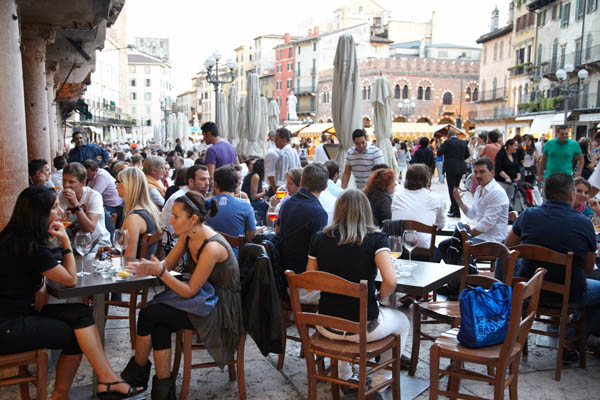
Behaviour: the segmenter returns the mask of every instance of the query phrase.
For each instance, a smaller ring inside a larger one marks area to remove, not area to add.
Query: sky
[[[333,15],[333,10],[353,0],[303,0],[299,1],[279,0],[229,1],[169,0],[126,0],[127,42],[132,43],[134,37],[168,38],[170,47],[174,96],[190,89],[192,76],[203,68],[204,61],[216,50],[221,51],[224,60],[235,57],[233,49],[243,44],[250,43],[255,37],[265,34],[289,34],[305,36],[307,32],[298,30],[310,20],[317,22]],[[429,20],[432,10],[436,11],[438,42],[477,46],[475,39],[490,31],[491,13],[496,6],[500,12],[500,26],[504,26],[508,18],[508,0],[406,0],[379,0],[379,4],[392,12],[396,19],[421,21]]]

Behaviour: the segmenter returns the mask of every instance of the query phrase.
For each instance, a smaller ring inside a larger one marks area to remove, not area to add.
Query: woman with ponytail
[[[176,308],[163,302],[154,301],[140,311],[138,320],[135,353],[120,376],[128,382],[139,382],[139,386],[147,387],[150,373],[151,364],[148,359],[152,349],[156,373],[153,379],[152,392],[152,400],[175,399],[175,382],[171,378],[171,333],[181,329],[194,329],[219,367],[223,368],[234,356],[243,330],[239,270],[236,257],[226,240],[205,223],[206,218],[216,215],[218,208],[217,203],[214,199],[205,201],[200,192],[190,191],[174,201],[170,223],[180,238],[165,260],[159,261],[154,255],[151,259],[128,264],[127,270],[137,276],[155,275],[179,298],[181,303],[194,298],[204,289],[207,281],[213,289],[218,300],[208,315],[202,316]],[[168,273],[186,253],[188,262],[185,271],[191,274],[189,281],[180,281]]]

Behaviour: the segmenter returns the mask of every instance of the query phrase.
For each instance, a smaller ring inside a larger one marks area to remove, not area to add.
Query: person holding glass
[[[306,271],[322,271],[334,274],[355,283],[366,279],[368,283],[367,326],[367,341],[376,341],[395,333],[401,335],[401,352],[407,341],[410,324],[403,312],[380,306],[379,302],[385,301],[396,289],[396,276],[387,236],[374,226],[369,200],[363,192],[353,189],[346,189],[337,200],[333,222],[312,237]],[[318,303],[318,312],[359,322],[359,300],[323,292]],[[358,335],[342,335],[317,325],[317,330],[325,337],[335,340],[344,340],[357,343],[359,339]],[[348,363],[343,362],[339,364],[339,375],[341,379],[349,379],[354,375]],[[373,377],[373,381],[389,379],[390,370]],[[378,270],[381,275],[382,281],[379,293],[376,292],[375,281]],[[391,351],[383,354],[383,360],[391,358]]]
[[[164,261],[160,261],[154,256],[149,260],[129,263],[126,270],[138,277],[154,275],[183,301],[196,297],[207,281],[214,287],[218,301],[213,310],[205,317],[195,315],[160,302],[150,304],[139,312],[134,358],[133,356],[120,376],[132,385],[147,387],[150,374],[151,364],[148,359],[153,349],[156,374],[153,379],[152,390],[152,399],[157,400],[175,398],[175,381],[171,379],[171,333],[181,329],[194,329],[219,367],[223,368],[233,357],[238,346],[243,327],[239,267],[233,250],[224,238],[205,223],[207,216],[212,217],[217,214],[219,204],[213,199],[206,201],[199,192],[190,191],[174,201],[170,223],[179,239]],[[185,253],[188,261],[184,271],[191,274],[189,281],[181,281],[167,272],[176,266]]]
[[[10,220],[0,235],[0,256],[3,261],[0,265],[0,277],[3,283],[0,289],[0,354],[12,354],[41,348],[62,350],[56,369],[56,376],[52,399],[63,399],[67,397],[84,353],[98,377],[98,397],[114,399],[135,396],[140,388],[132,387],[117,377],[106,358],[90,307],[79,303],[59,304],[47,304],[45,278],[66,286],[74,286],[77,282],[75,261],[69,237],[61,221],[63,211],[59,205],[55,189],[39,185],[32,185],[19,194]],[[50,249],[50,241],[58,241],[62,250],[62,262]]]

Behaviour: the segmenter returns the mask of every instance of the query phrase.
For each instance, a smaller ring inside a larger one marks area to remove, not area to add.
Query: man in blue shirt
[[[106,164],[110,157],[106,150],[94,144],[85,144],[84,141],[82,132],[78,130],[73,133],[72,140],[75,144],[75,148],[70,151],[68,157],[68,163],[77,162],[83,164],[85,161],[90,159],[96,161],[102,169]]]
[[[594,263],[588,264],[589,254],[596,251],[596,238],[593,225],[590,220],[581,213],[572,208],[575,197],[575,189],[572,177],[565,173],[555,173],[546,178],[544,189],[546,201],[542,206],[529,208],[522,213],[515,222],[505,241],[506,246],[510,247],[520,244],[531,244],[543,246],[561,253],[573,252],[573,266],[570,290],[570,303],[583,303],[588,311],[587,315],[588,319],[587,326],[588,333],[596,332],[600,318],[597,308],[600,304],[600,281],[586,278],[586,272],[591,272]],[[520,261],[515,267],[515,276],[530,278],[540,265],[524,260]],[[564,283],[564,267],[552,265],[543,265],[547,270],[544,280],[560,283]],[[561,296],[543,292],[540,302],[561,302]]]
[[[232,165],[226,165],[216,169],[214,173],[215,189],[217,195],[213,197],[218,202],[218,212],[214,217],[208,218],[207,223],[214,229],[219,232],[236,237],[241,235],[245,236],[247,241],[250,242],[255,234],[256,230],[254,213],[252,207],[248,201],[234,197],[235,191],[238,184],[238,175]],[[238,249],[234,247],[233,251],[237,254]]]
[[[303,171],[299,191],[282,204],[277,222],[278,226],[278,234],[281,245],[280,250],[281,265],[283,269],[291,269],[298,273],[305,272],[308,260],[308,252],[312,235],[321,230],[327,223],[328,217],[319,200],[320,193],[327,188],[328,171],[322,163],[310,163]],[[301,303],[317,303],[319,298],[304,299],[301,294]]]

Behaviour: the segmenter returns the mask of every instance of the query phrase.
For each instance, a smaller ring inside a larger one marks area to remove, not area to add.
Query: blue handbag
[[[462,291],[459,298],[460,303],[461,323],[457,338],[460,343],[466,347],[472,348],[476,348],[494,345],[504,342],[507,334],[510,318],[512,299],[512,288],[501,282],[495,282],[488,291],[480,287],[474,288],[467,288]]]
[[[179,310],[187,312],[197,316],[206,317],[211,313],[218,301],[218,296],[216,296],[214,287],[207,281],[194,297],[185,299],[169,288],[168,288],[156,295],[148,304],[163,303]]]

